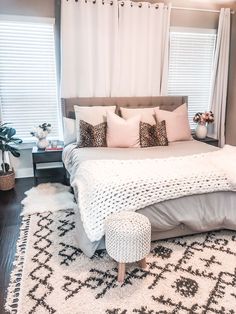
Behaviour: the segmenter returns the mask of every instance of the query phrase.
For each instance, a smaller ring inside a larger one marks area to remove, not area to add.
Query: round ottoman
[[[105,235],[106,249],[108,253],[112,258],[118,262],[118,281],[123,283],[125,274],[125,263],[139,262],[139,267],[146,268],[146,262],[145,257],[149,254],[150,250],[151,240],[151,225],[148,218],[143,215],[131,211],[123,212],[125,211],[113,214],[106,219],[105,224]]]

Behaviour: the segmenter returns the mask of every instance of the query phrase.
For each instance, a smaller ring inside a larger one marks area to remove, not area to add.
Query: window
[[[42,123],[47,122],[52,124],[52,128],[51,138],[60,138],[60,113],[58,105],[56,68],[55,55],[54,28],[54,19],[35,18],[20,20],[16,20],[12,17],[0,16],[0,98],[1,120],[4,122],[10,122],[16,128],[18,137],[22,138],[25,142],[33,140],[29,132],[35,127]]]
[[[195,113],[200,111],[201,112],[209,109],[210,93],[211,89],[213,64],[216,38],[216,32],[212,30],[172,29],[170,35],[170,57],[169,68],[168,91],[169,95],[179,95],[188,96],[189,118],[191,128],[194,128],[194,124],[192,120]]]

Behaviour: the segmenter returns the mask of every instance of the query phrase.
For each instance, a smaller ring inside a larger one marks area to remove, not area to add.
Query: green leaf
[[[8,128],[8,130],[7,135],[9,139],[13,137],[16,133],[16,130],[13,128]]]
[[[20,156],[20,152],[18,150],[15,146],[16,145],[18,145],[22,143],[22,140],[16,137],[14,137],[16,133],[16,131],[14,128],[6,126],[9,124],[5,123],[4,124],[0,124],[0,149],[2,152],[9,151],[13,156],[18,157]],[[13,144],[13,146],[10,145]]]
[[[17,148],[13,147],[9,145],[6,145],[7,150],[11,152],[13,156],[18,157],[20,156],[20,153]]]
[[[11,138],[11,141],[15,143],[16,144],[21,144],[22,142],[22,140],[18,138]]]
[[[8,163],[4,163],[4,165],[3,164],[2,162],[1,167],[4,172],[4,166],[5,164],[5,170],[7,173],[10,169],[10,165]]]
[[[12,155],[15,157],[20,157],[20,152],[18,151],[11,151]]]
[[[5,137],[6,136],[8,132],[8,128],[4,128],[3,130],[2,128],[2,133]]]

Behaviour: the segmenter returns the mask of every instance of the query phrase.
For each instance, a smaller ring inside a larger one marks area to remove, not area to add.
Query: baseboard
[[[18,169],[14,172],[16,172],[16,178],[20,178],[33,177],[33,169],[31,168],[20,168],[22,169]]]

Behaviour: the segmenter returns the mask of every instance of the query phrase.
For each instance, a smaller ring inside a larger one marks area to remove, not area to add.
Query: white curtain
[[[215,120],[214,124],[210,127],[209,131],[209,135],[219,140],[219,145],[222,147],[225,143],[225,128],[226,106],[227,94],[228,74],[229,60],[230,38],[230,9],[226,9],[222,8],[220,13],[218,31],[216,48],[214,64],[213,77],[212,89],[211,102],[211,109],[215,116]]]
[[[119,3],[119,37],[116,59],[117,65],[112,92],[112,96],[154,96],[168,93],[167,92],[168,60],[169,35],[170,9],[162,3],[156,4],[151,4],[147,2],[140,2],[124,1]]]
[[[61,24],[62,42],[62,72],[61,93],[62,97],[127,96],[154,96],[167,94],[168,60],[169,38],[170,8],[161,3],[152,5],[146,2],[139,3],[130,1],[104,0],[77,0],[62,0]]]
[[[70,97],[103,97],[110,96],[112,80],[112,69],[114,62],[114,55],[117,44],[116,44],[118,33],[118,5],[116,0],[109,1],[105,0],[97,0],[94,2],[91,0],[81,0],[77,1],[73,0],[62,0],[61,17],[61,31],[62,49],[61,76],[62,80],[61,85],[61,96],[65,98]]]

